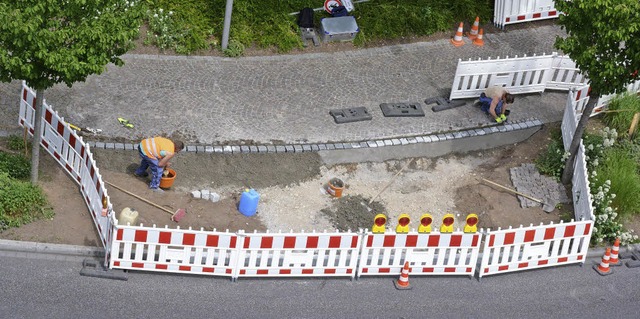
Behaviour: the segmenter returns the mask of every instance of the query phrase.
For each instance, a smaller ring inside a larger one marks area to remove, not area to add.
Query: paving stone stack
[[[564,186],[550,177],[541,175],[533,163],[527,163],[510,169],[510,174],[512,182],[517,191],[549,203],[569,203],[571,202],[566,193]],[[522,208],[537,207],[542,204],[518,195],[520,202]]]

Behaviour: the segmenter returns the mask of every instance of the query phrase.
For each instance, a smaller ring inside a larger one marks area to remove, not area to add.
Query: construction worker
[[[170,160],[174,157],[176,153],[180,151],[184,148],[184,144],[180,141],[167,139],[162,137],[155,137],[142,140],[138,147],[139,153],[142,160],[140,166],[135,170],[135,175],[139,177],[144,177],[148,176],[147,169],[151,166],[152,178],[148,188],[152,189],[155,192],[164,192],[159,187],[162,175],[165,168],[170,166]]]
[[[481,93],[480,98],[475,102],[480,103],[481,110],[491,115],[494,120],[498,123],[506,122],[509,112],[507,104],[512,104],[514,101],[514,96],[508,92],[505,88],[498,86],[493,86],[486,89],[485,92]]]

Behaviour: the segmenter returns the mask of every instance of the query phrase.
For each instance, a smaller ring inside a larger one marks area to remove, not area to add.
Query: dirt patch
[[[433,224],[437,229],[444,214],[453,213],[456,217],[455,227],[462,228],[467,213],[479,214],[479,227],[492,228],[556,222],[564,215],[571,215],[570,204],[549,214],[543,212],[541,207],[522,209],[514,195],[480,182],[478,177],[484,177],[510,187],[509,168],[532,162],[539,152],[546,147],[551,129],[560,125],[548,125],[525,142],[487,151],[450,155],[438,158],[416,158],[396,179],[392,178],[411,159],[393,160],[382,163],[356,163],[325,167],[316,153],[289,154],[244,154],[230,155],[183,153],[178,155],[172,167],[178,172],[174,186],[163,194],[152,193],[148,188],[148,180],[135,177],[132,173],[139,161],[136,152],[120,150],[95,150],[95,157],[104,179],[148,199],[172,211],[184,207],[188,214],[177,224],[169,220],[171,215],[108,186],[108,192],[117,215],[125,207],[133,208],[139,212],[138,222],[146,226],[214,229],[235,231],[241,229],[248,231],[300,231],[371,228],[375,214],[384,212],[388,217],[388,228],[393,229],[400,214],[408,213],[412,220],[410,227],[417,228],[421,214],[430,213],[433,217]],[[53,219],[40,221],[0,233],[0,238],[56,243],[97,246],[99,242],[94,226],[76,185],[48,155],[43,155],[41,184],[46,191],[57,215]],[[242,216],[237,209],[239,194],[246,188],[255,188],[261,195],[257,214],[253,217]],[[329,180],[336,177],[345,182],[344,197],[337,199],[327,194],[326,187]],[[221,201],[215,202],[192,198],[190,191],[208,189],[221,195]],[[390,186],[381,193],[371,205],[367,203],[391,181]]]

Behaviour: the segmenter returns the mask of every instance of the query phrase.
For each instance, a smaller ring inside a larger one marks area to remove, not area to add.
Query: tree
[[[568,33],[567,38],[557,38],[555,44],[556,48],[560,49],[574,61],[583,74],[587,76],[590,82],[590,98],[579,121],[569,150],[570,155],[566,162],[562,178],[563,183],[568,184],[573,174],[573,165],[577,151],[589,118],[600,95],[623,92],[628,84],[639,78],[637,70],[640,70],[640,2],[636,0],[555,0],[555,8],[564,13],[559,18],[559,23]]]
[[[64,83],[70,87],[76,82],[85,80],[89,75],[102,73],[110,62],[121,67],[124,63],[119,57],[133,47],[132,40],[138,35],[142,13],[140,5],[134,0],[0,0],[0,81],[25,80],[28,85],[36,90],[35,121],[35,133],[32,147],[31,172],[31,181],[34,185],[38,179],[40,132],[42,128],[42,104],[45,90],[58,83]]]

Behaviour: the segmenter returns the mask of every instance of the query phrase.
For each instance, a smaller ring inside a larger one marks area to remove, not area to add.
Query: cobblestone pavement
[[[422,102],[429,97],[448,96],[458,59],[497,57],[552,52],[555,36],[565,34],[558,26],[550,25],[485,35],[485,47],[472,46],[468,40],[465,46],[456,48],[446,39],[435,41],[342,52],[238,58],[124,55],[125,67],[110,66],[104,74],[91,76],[85,82],[75,84],[72,89],[60,84],[46,91],[46,100],[68,121],[76,125],[102,129],[106,137],[133,140],[157,134],[180,134],[188,143],[219,144],[240,143],[244,141],[263,144],[278,143],[325,143],[335,141],[354,142],[385,138],[393,138],[464,129],[490,124],[490,119],[471,105],[471,99],[465,106],[435,113],[425,106],[426,117],[388,118],[381,114],[379,103]],[[567,93],[561,92],[517,96],[510,119],[514,121],[535,118],[545,122],[560,121]],[[0,123],[0,129],[17,128],[17,103],[19,96],[19,82],[0,84],[0,105],[6,112]],[[336,124],[329,114],[330,109],[366,106],[374,118],[370,121]],[[133,130],[118,125],[117,117],[127,118],[136,126]]]
[[[516,167],[510,168],[510,177],[517,191],[528,195],[547,203],[557,204],[560,203],[571,203],[571,199],[566,195],[566,191],[563,185],[552,178],[548,176],[541,175],[533,163],[529,163]],[[542,204],[519,195],[517,196],[522,208],[537,207]]]

